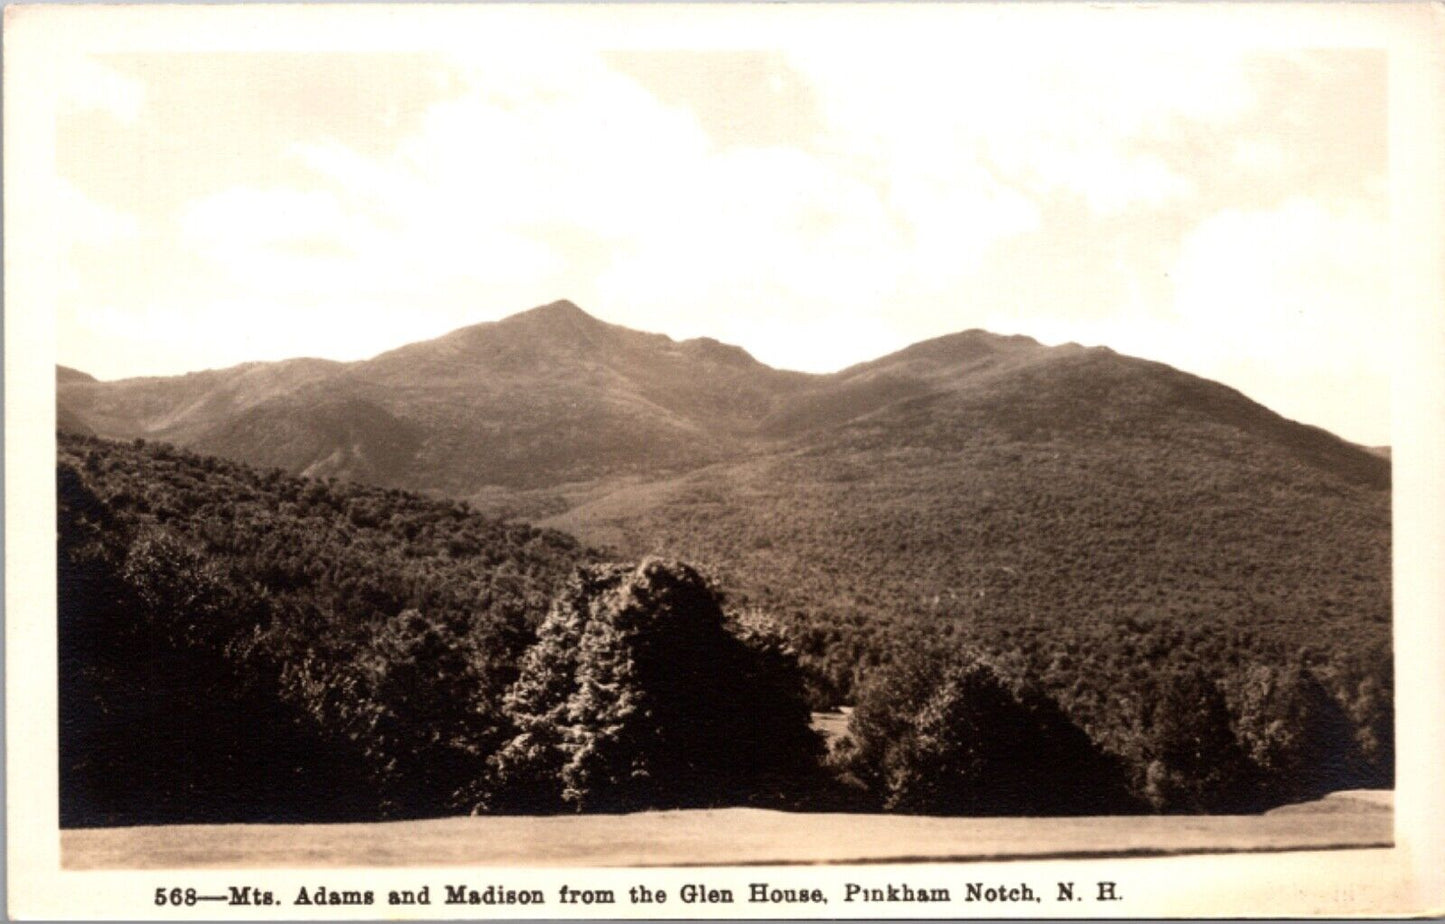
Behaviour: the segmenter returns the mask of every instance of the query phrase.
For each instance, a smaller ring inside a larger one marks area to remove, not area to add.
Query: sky
[[[875,56],[824,41],[758,49],[662,50],[635,47],[542,54],[533,46],[468,53],[151,53],[88,55],[67,69],[56,119],[55,202],[66,272],[58,307],[58,361],[108,380],[307,355],[352,360],[565,297],[605,321],[682,338],[711,335],[778,367],[825,373],[967,327],[1106,346],[1225,382],[1277,411],[1365,444],[1388,444],[1391,352],[1386,54],[1367,50],[1262,51],[995,47],[981,41],[922,43],[903,54]]]

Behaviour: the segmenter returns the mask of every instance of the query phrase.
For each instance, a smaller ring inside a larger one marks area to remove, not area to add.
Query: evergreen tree
[[[1309,669],[1298,662],[1282,667],[1255,665],[1245,673],[1239,695],[1239,741],[1258,770],[1261,804],[1268,805],[1317,799],[1330,792],[1364,785],[1365,769],[1352,722],[1340,704]]]
[[[559,596],[523,661],[519,679],[504,699],[504,708],[519,732],[493,760],[495,792],[491,805],[536,810],[624,811],[645,808],[721,805],[776,795],[812,767],[820,745],[808,725],[808,711],[796,665],[775,643],[743,628],[741,638],[728,628],[716,590],[692,568],[679,563],[648,560],[637,566],[602,566],[584,569]]]
[[[1044,693],[1009,682],[988,661],[972,656],[941,672],[917,662],[872,688],[850,722],[850,737],[855,743],[848,755],[858,777],[876,788],[885,809],[909,812],[961,815],[1094,814],[1130,809],[1119,762],[1108,757]]]
[[[1167,812],[1236,812],[1252,808],[1250,794],[1253,784],[1250,765],[1234,734],[1227,704],[1219,685],[1198,667],[1182,669],[1168,676],[1152,713],[1146,748],[1147,763],[1144,785],[1145,796],[1156,810]]]

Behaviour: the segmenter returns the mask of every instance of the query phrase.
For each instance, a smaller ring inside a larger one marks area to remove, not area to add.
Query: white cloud
[[[68,242],[73,245],[107,246],[122,240],[135,238],[140,232],[139,220],[133,215],[101,204],[88,197],[72,183],[57,176],[53,182],[52,204],[55,211],[56,224],[62,229]]]
[[[53,180],[51,201],[55,219],[54,225],[59,231],[59,252],[61,267],[59,282],[62,300],[73,297],[82,291],[82,275],[76,252],[81,248],[95,249],[114,248],[133,242],[140,236],[140,223],[135,216],[96,202],[63,178],[57,177]]]
[[[1231,159],[1234,165],[1241,170],[1276,175],[1283,171],[1288,165],[1286,152],[1283,145],[1276,141],[1256,138],[1243,138],[1235,140],[1231,148]]]
[[[237,245],[260,246],[285,242],[292,242],[320,236],[343,240],[348,236],[349,217],[335,196],[327,192],[278,188],[274,189],[233,188],[192,203],[181,214],[179,224],[181,235],[197,247],[216,251],[218,256],[228,256]]]
[[[277,326],[294,351],[357,358],[478,319],[476,300],[490,295],[514,308],[542,295],[535,280],[555,274],[559,257],[542,241],[480,221],[468,222],[465,208],[450,207],[436,195],[414,199],[405,213],[372,206],[358,209],[343,195],[327,191],[232,189],[192,204],[180,221],[182,241],[225,274],[225,286],[210,312],[224,319],[243,317]],[[355,317],[366,317],[365,324],[337,323]],[[214,340],[219,331],[207,329],[201,336]],[[268,356],[277,352],[275,344],[266,344]]]
[[[696,193],[698,163],[707,157],[708,140],[695,118],[685,111],[662,106],[635,83],[612,72],[593,56],[577,55],[553,67],[513,66],[517,62],[493,60],[465,71],[470,93],[432,107],[420,132],[402,145],[402,160],[424,179],[432,194],[422,198],[443,214],[467,211],[469,219],[499,226],[564,222],[611,234],[648,233],[655,225],[656,212]]]
[[[1210,331],[1219,351],[1227,355],[1276,357],[1282,370],[1318,369],[1345,365],[1386,370],[1391,346],[1388,253],[1389,226],[1385,221],[1362,214],[1336,211],[1308,199],[1295,199],[1269,211],[1223,211],[1203,220],[1185,237],[1174,275],[1176,290],[1174,307],[1187,327]]]
[[[1067,191],[1084,197],[1102,215],[1113,215],[1136,203],[1155,203],[1191,192],[1190,180],[1171,171],[1163,162],[1136,150],[1139,142],[1170,135],[1179,119],[1206,124],[1226,124],[1255,101],[1237,56],[1112,48],[1039,48],[1034,55],[1020,55],[1018,46],[961,48],[942,45],[913,47],[907,55],[889,56],[887,68],[870,68],[850,50],[808,48],[790,59],[812,81],[841,146],[870,152],[893,183],[921,172],[952,175],[960,165],[988,161],[1000,177],[1039,197]]]
[[[145,95],[142,83],[100,63],[90,56],[78,56],[55,70],[62,75],[58,90],[61,103],[77,111],[104,111],[124,122],[133,123],[141,111]]]

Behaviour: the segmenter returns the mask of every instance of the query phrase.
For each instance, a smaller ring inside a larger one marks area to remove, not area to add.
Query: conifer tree
[[[795,663],[773,644],[749,644],[729,629],[716,590],[690,566],[653,559],[636,566],[599,566],[582,570],[556,600],[523,662],[519,679],[503,700],[518,733],[493,760],[494,806],[533,811],[562,809],[606,811],[726,804],[770,794],[811,767],[820,747],[808,724],[808,710]]]

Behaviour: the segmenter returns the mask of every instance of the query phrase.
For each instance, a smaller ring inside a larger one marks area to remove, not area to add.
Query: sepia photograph
[[[7,681],[11,915],[23,917],[1082,917],[1440,913],[1437,725],[1440,663],[1438,454],[1441,444],[1439,11],[1424,5],[1126,6],[501,4],[496,6],[6,7],[5,26]]]

